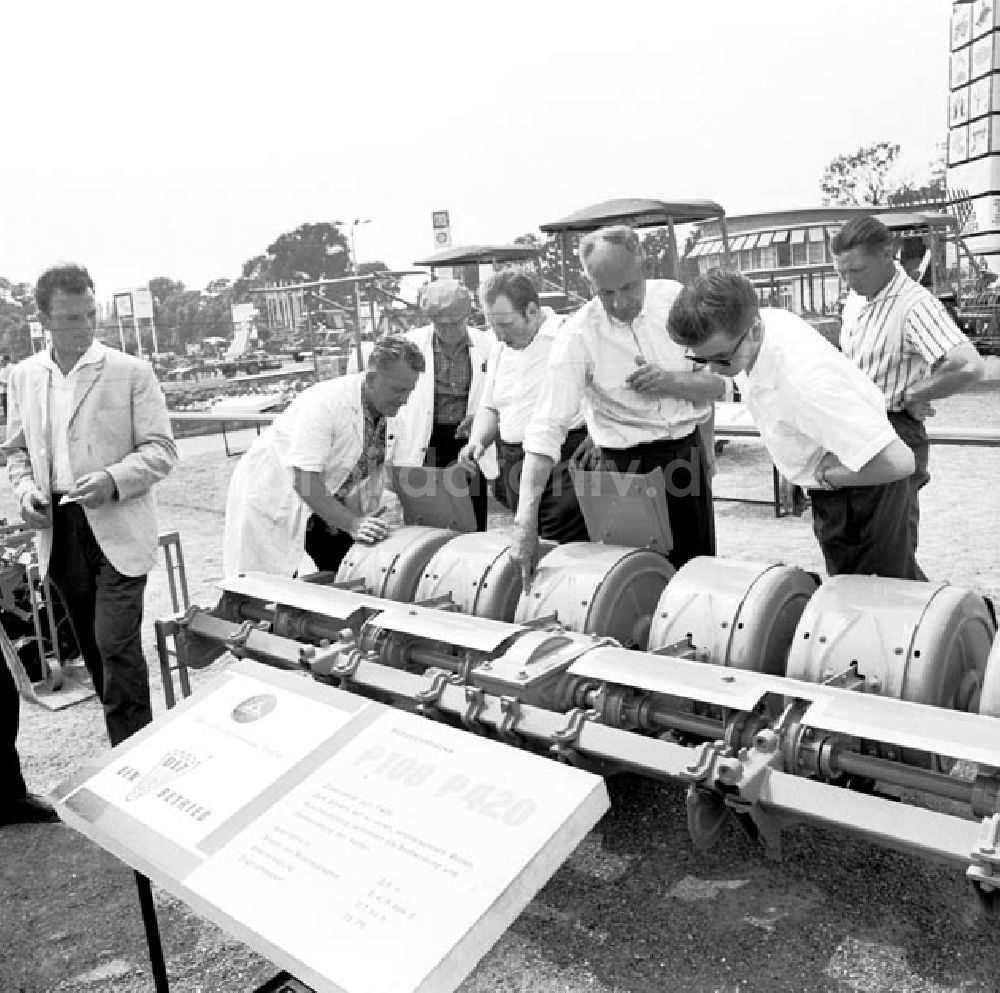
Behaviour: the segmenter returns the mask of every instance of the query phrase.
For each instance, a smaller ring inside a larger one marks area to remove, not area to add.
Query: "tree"
[[[350,253],[348,239],[337,225],[324,222],[316,224],[304,224],[292,231],[281,235],[267,248],[266,261],[261,274],[268,282],[299,282],[338,278],[348,275],[350,271]]]
[[[911,182],[901,185],[899,189],[889,193],[887,199],[889,205],[895,207],[920,207],[936,209],[954,209],[954,205],[948,202],[962,197],[950,195],[947,186],[946,142],[940,142],[937,147],[936,155],[927,166],[925,180],[921,186]]]
[[[231,314],[232,290],[228,279],[214,279],[204,291],[186,289],[183,282],[164,277],[157,277],[148,281],[153,300],[155,322],[161,347],[182,352],[186,345],[202,341],[206,336],[230,337],[232,333],[232,319]]]
[[[32,284],[15,282],[0,276],[0,353],[9,355],[16,361],[31,354],[29,322],[38,319]]]
[[[887,205],[889,193],[898,189],[903,185],[891,174],[900,152],[900,146],[894,143],[882,141],[871,145],[861,147],[852,153],[838,156],[827,165],[821,180],[821,187],[824,205]]]
[[[281,234],[261,255],[254,256],[243,264],[240,277],[232,286],[231,303],[247,302],[252,299],[250,291],[271,284],[291,284],[341,278],[349,275],[351,270],[349,244],[347,237],[336,224],[324,222],[315,224],[305,223],[292,231]],[[324,289],[323,296],[334,300],[353,310],[354,292],[348,284],[341,288],[328,287]]]
[[[154,308],[156,303],[162,304],[170,295],[176,292],[183,292],[185,288],[183,282],[173,280],[167,277],[160,276],[149,280],[148,285],[154,301]]]
[[[368,275],[389,272],[389,266],[381,260],[373,260],[359,263],[357,269],[358,275]],[[377,288],[393,295],[398,295],[400,290],[400,282],[398,277],[390,276],[383,276],[376,283]],[[385,295],[376,291],[374,295],[377,302],[382,306],[389,302]],[[361,295],[366,302],[369,298],[369,289],[363,286]]]
[[[544,284],[544,289],[563,289],[563,272],[561,244],[561,236],[550,235],[544,239],[533,233],[527,233],[514,238],[514,244],[533,246],[539,250],[538,265]],[[582,299],[589,299],[591,291],[578,256],[579,235],[571,233],[568,238],[568,250],[565,267],[567,288],[570,294]]]

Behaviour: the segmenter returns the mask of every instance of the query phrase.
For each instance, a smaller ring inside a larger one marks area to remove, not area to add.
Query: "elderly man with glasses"
[[[560,449],[581,406],[588,431],[604,467],[643,475],[657,468],[664,470],[669,520],[673,538],[670,561],[678,568],[697,555],[715,555],[715,534],[709,466],[711,454],[703,448],[701,428],[711,421],[714,400],[725,396],[725,379],[696,367],[666,333],[667,314],[682,285],[672,280],[646,280],[642,247],[635,230],[621,224],[596,231],[582,238],[578,253],[596,296],[564,323],[549,358],[538,401],[524,435],[524,460],[511,556],[520,563],[526,587],[537,559],[539,503],[552,466],[560,460]]]
[[[740,274],[716,270],[682,290],[669,313],[668,330],[675,342],[685,347],[691,360],[727,376],[733,376],[775,465],[792,483],[811,490],[814,531],[822,549],[829,574],[871,574],[899,578],[916,579],[915,551],[908,522],[908,478],[914,467],[914,456],[889,424],[881,391],[850,361],[798,316],[780,309],[760,308],[753,285]]]

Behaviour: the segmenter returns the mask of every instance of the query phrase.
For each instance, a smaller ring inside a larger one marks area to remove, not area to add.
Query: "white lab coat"
[[[288,576],[295,574],[303,558],[307,521],[312,511],[293,487],[293,469],[323,473],[327,490],[335,495],[361,456],[365,423],[361,397],[362,374],[354,374],[318,383],[304,391],[256,440],[242,457],[231,479],[227,499],[223,553],[224,576],[253,570]],[[356,514],[368,514],[378,509],[385,481],[384,467],[359,484],[344,501]]]

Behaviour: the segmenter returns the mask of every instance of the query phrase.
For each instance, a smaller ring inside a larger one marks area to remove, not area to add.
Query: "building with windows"
[[[836,206],[772,212],[726,217],[730,257],[727,263],[721,225],[716,219],[697,226],[697,238],[683,260],[690,275],[707,273],[712,268],[729,265],[739,270],[754,284],[763,305],[781,307],[811,319],[833,318],[838,314],[842,292],[830,249],[830,239],[851,216],[873,212],[873,208]]]

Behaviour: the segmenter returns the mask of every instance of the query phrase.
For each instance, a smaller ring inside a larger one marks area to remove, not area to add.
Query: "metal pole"
[[[351,226],[351,245],[352,273],[355,278],[354,286],[355,304],[355,313],[357,328],[358,339],[360,342],[362,329],[362,319],[361,300],[359,284],[357,280],[358,274],[356,247],[355,229],[359,222],[355,221]]]
[[[311,292],[307,290],[303,294],[303,301],[305,310],[307,326],[307,339],[312,355],[315,379],[319,381],[319,372],[318,359],[315,346],[311,313]]]
[[[673,216],[668,216],[668,244],[669,270],[667,274],[667,278],[675,280],[679,278],[679,255]]]
[[[156,993],[169,993],[169,986],[165,963],[150,882],[144,874],[134,871],[146,936]]]

